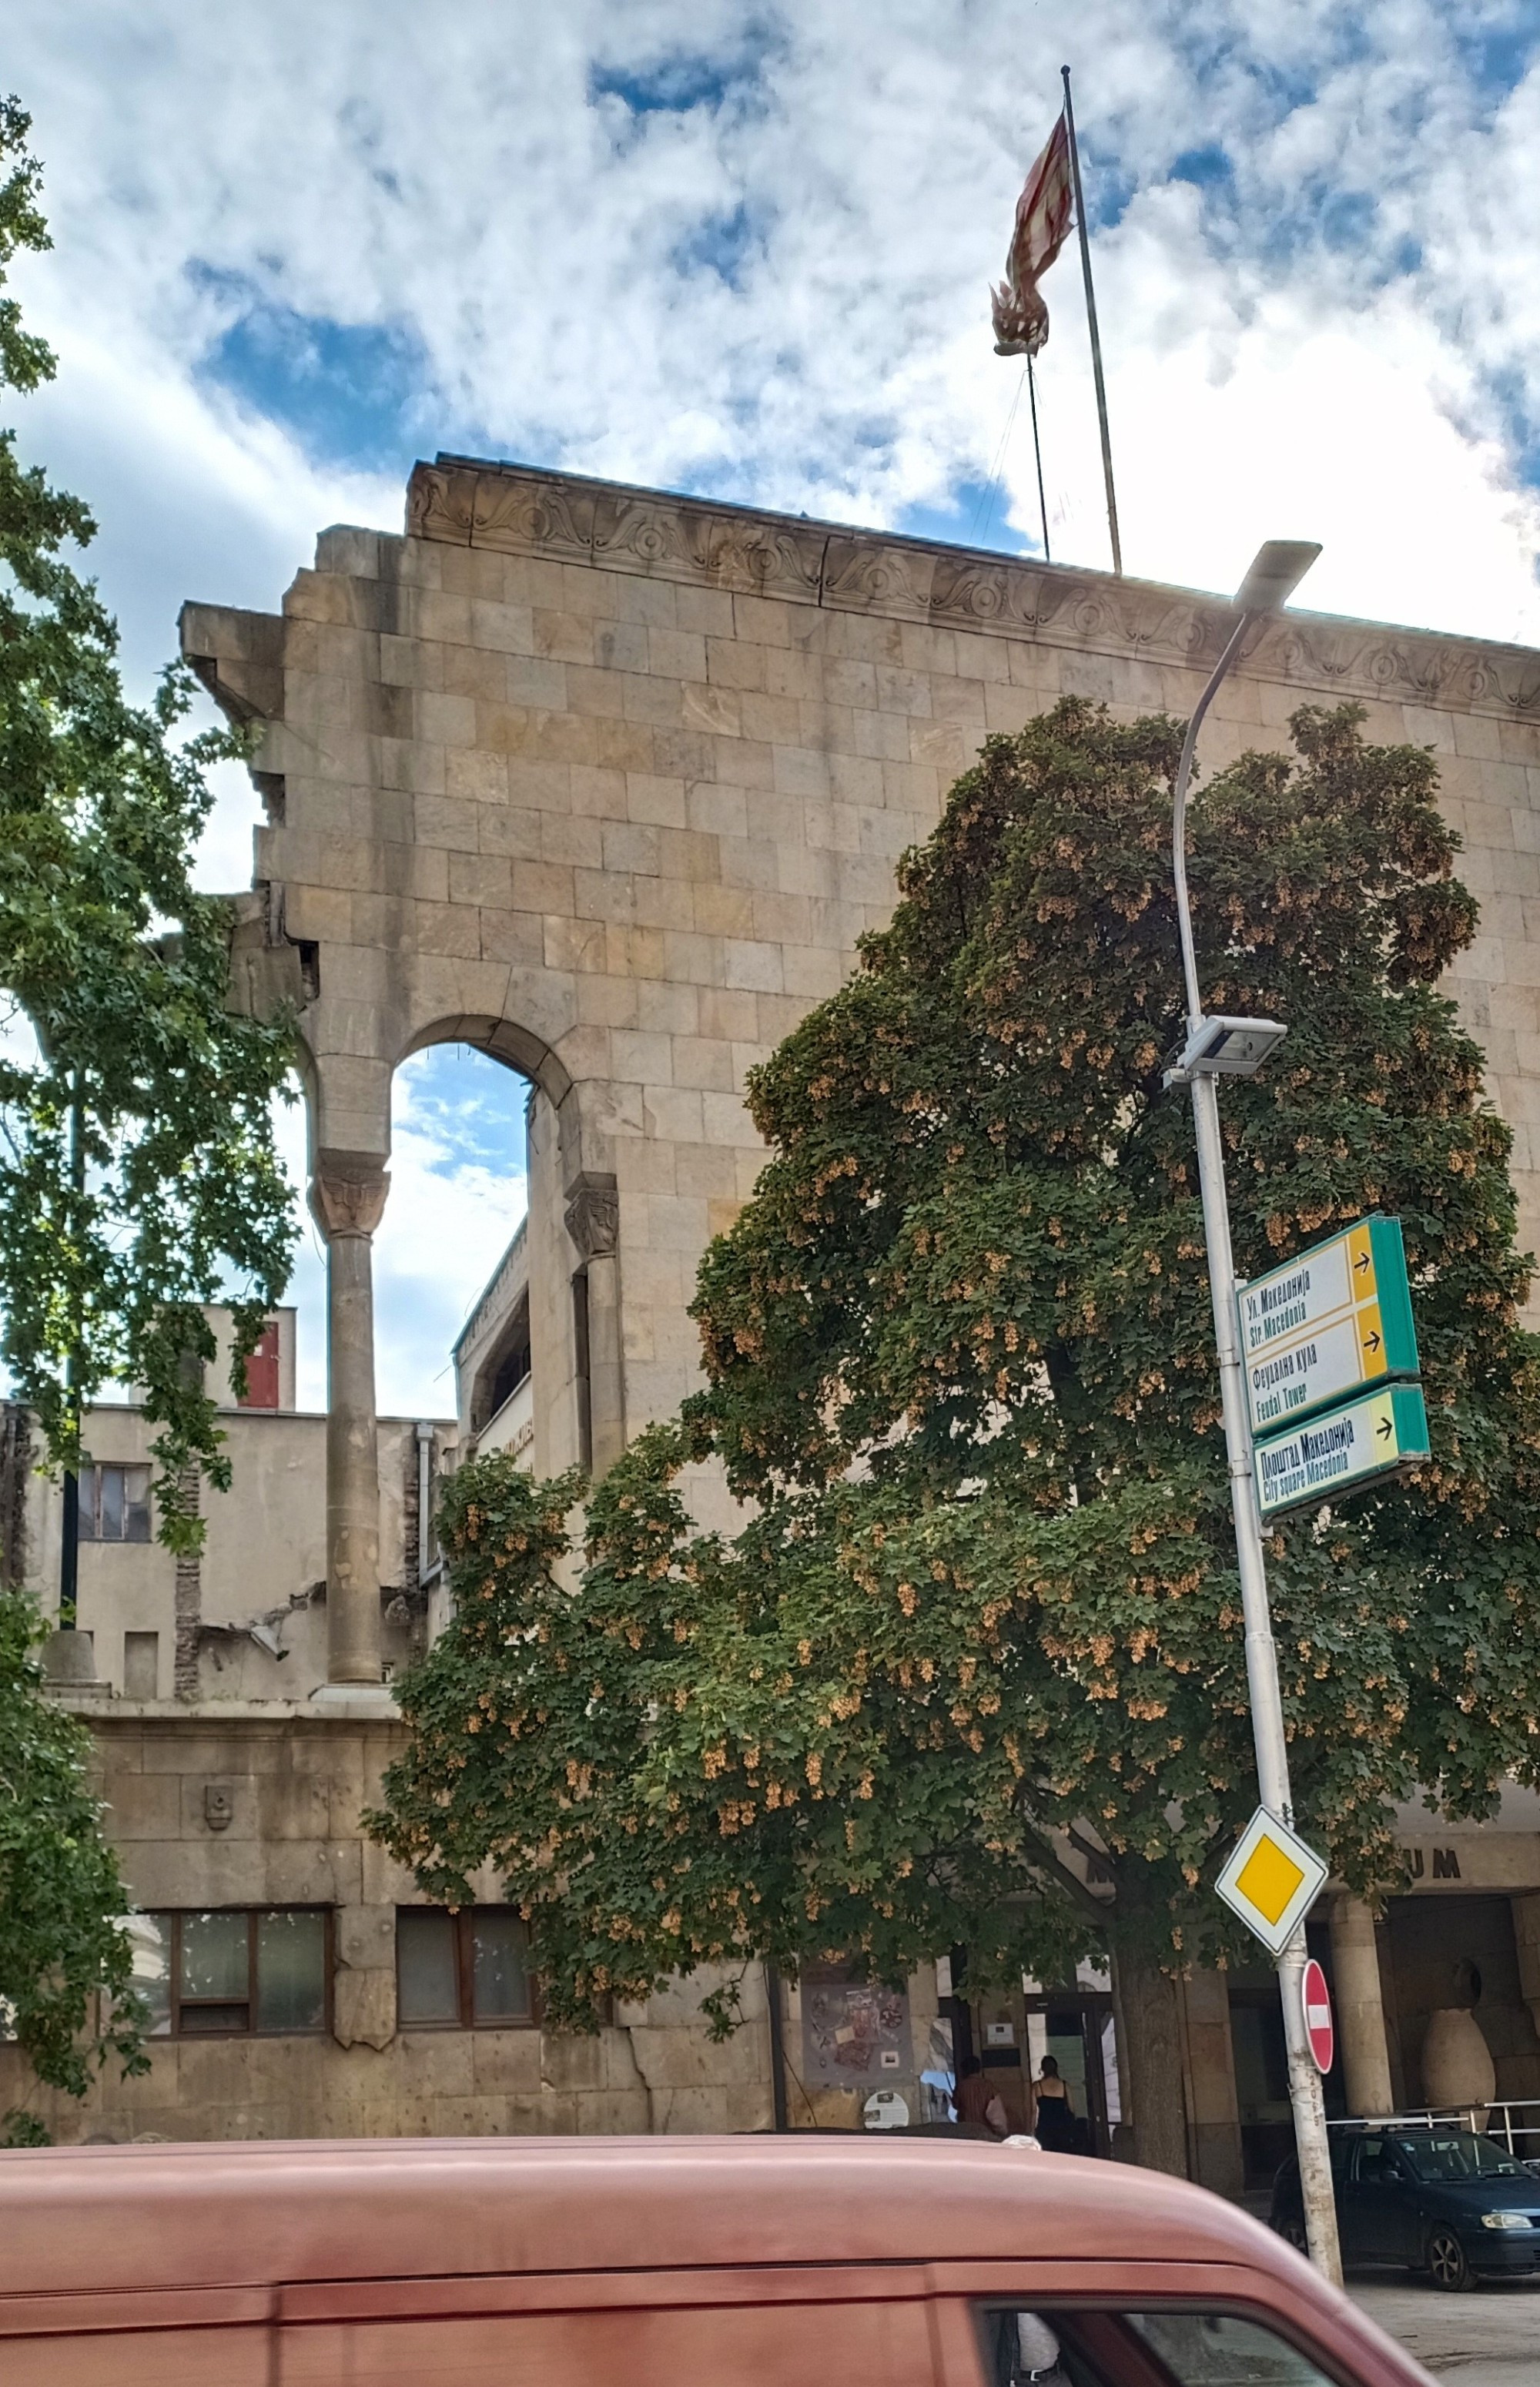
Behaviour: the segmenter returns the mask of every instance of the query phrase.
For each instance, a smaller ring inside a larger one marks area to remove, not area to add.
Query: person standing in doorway
[[[1034,2132],[1042,2149],[1059,2152],[1075,2152],[1076,2135],[1074,2108],[1068,2087],[1060,2075],[1056,2060],[1052,2054],[1043,2056],[1040,2075],[1034,2085]]]
[[[958,2123],[965,2128],[987,2131],[996,2139],[1004,2139],[1011,2126],[1003,2102],[975,2054],[965,2057],[960,2064],[953,2101]]]

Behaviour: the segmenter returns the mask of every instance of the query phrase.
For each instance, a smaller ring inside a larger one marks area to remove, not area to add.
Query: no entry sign
[[[1334,2025],[1328,1986],[1320,1964],[1313,1958],[1307,1961],[1302,1978],[1301,1992],[1306,2033],[1311,2055],[1319,2072],[1324,2076],[1330,2072],[1334,2057]]]

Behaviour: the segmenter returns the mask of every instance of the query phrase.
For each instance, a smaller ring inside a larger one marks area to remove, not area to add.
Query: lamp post
[[[1272,1020],[1205,1016],[1201,1000],[1188,897],[1185,843],[1186,800],[1197,736],[1214,697],[1257,620],[1279,612],[1321,549],[1312,543],[1269,542],[1261,549],[1234,600],[1239,619],[1188,723],[1174,789],[1173,866],[1187,1004],[1187,1038],[1165,1082],[1191,1086],[1220,1382],[1223,1421],[1244,1626],[1244,1650],[1260,1802],[1284,1825],[1294,1825],[1287,1746],[1269,1611],[1239,1339],[1234,1270],[1218,1117],[1218,1077],[1251,1075],[1287,1029]],[[1302,1992],[1306,1947],[1302,1925],[1278,1959],[1291,2096],[1309,2253],[1319,2268],[1340,2283],[1342,2273],[1321,2081],[1308,2049]]]

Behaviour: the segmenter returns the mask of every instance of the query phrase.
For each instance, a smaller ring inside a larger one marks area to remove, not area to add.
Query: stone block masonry
[[[167,1703],[92,1711],[105,1816],[135,1907],[148,1913],[320,1906],[331,1913],[329,2002],[324,2028],[152,2037],[147,2073],[124,2082],[110,2065],[82,2103],[38,2089],[18,2050],[0,2041],[0,2113],[25,2104],[65,2143],[86,2138],[249,2139],[759,2129],[771,2122],[768,2035],[757,1971],[750,1977],[743,2028],[725,2045],[713,2043],[700,2019],[700,1997],[719,1977],[708,1972],[651,2005],[627,2010],[592,2038],[550,2033],[539,2027],[413,2027],[398,2024],[397,1909],[423,1904],[412,1877],[361,1835],[360,1811],[380,1799],[382,1772],[403,1741],[400,1723],[319,1714],[300,1704],[208,1702],[192,1713]],[[497,1903],[499,1887],[489,1875],[475,1884],[479,1897]]]
[[[945,789],[990,730],[1012,730],[1067,691],[1117,710],[1188,712],[1229,626],[1224,605],[1189,592],[505,465],[445,458],[412,474],[405,537],[330,529],[274,616],[189,605],[183,650],[231,714],[263,725],[256,774],[269,810],[235,955],[236,999],[260,1004],[285,991],[303,1007],[318,1213],[331,1240],[334,1346],[329,1608],[335,1680],[366,1684],[379,1669],[368,1503],[370,1232],[387,1195],[391,1073],[407,1055],[436,1041],[470,1041],[532,1078],[530,1263],[538,1471],[608,1459],[692,1384],[698,1346],[687,1311],[700,1254],[749,1194],[764,1156],[742,1104],[744,1075],[851,966],[859,935],[890,916],[897,856],[933,827]],[[1219,697],[1205,740],[1209,766],[1281,737],[1298,703],[1363,700],[1372,738],[1431,743],[1484,921],[1450,989],[1487,1055],[1493,1095],[1512,1126],[1524,1241],[1540,1228],[1540,654],[1294,613],[1270,627]]]

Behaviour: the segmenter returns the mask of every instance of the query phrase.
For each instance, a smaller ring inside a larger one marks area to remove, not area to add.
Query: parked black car
[[[1469,2288],[1479,2276],[1511,2278],[1540,2270],[1540,2179],[1497,2142],[1455,2127],[1399,2125],[1332,2132],[1332,2166],[1343,2257],[1347,2265],[1392,2265],[1425,2271],[1437,2288],[1452,2291]],[[1291,2157],[1275,2179],[1270,2216],[1272,2227],[1299,2247],[1306,2242],[1297,2161]]]

